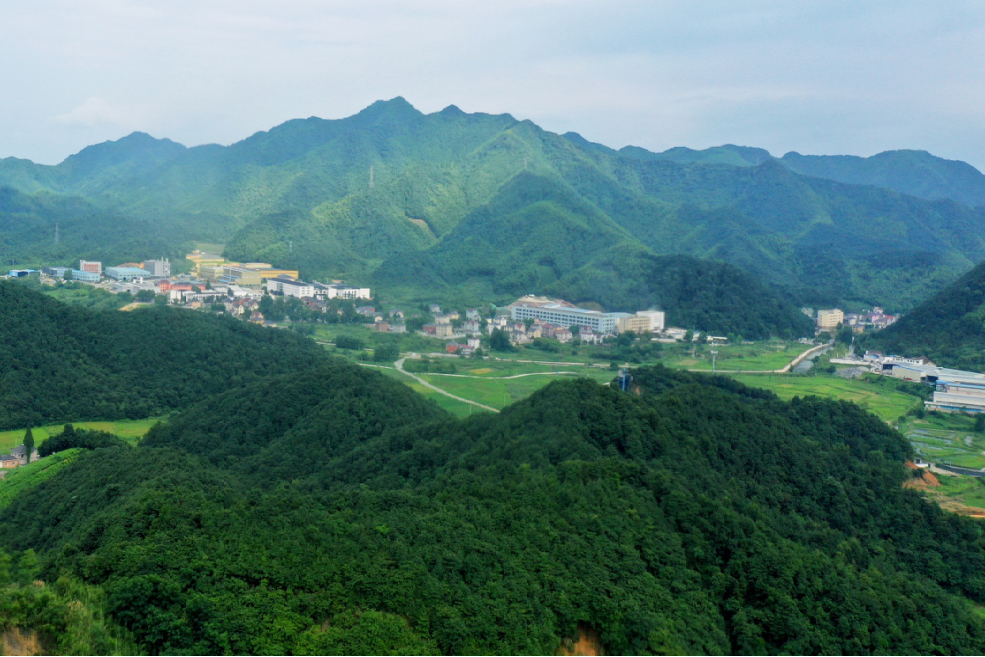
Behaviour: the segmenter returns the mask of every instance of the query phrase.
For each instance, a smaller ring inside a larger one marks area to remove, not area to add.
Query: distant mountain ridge
[[[316,278],[339,277],[407,285],[393,277],[400,264],[451,239],[452,243],[433,252],[464,253],[454,242],[457,229],[466,218],[480,216],[518,176],[529,174],[551,180],[579,200],[579,210],[563,218],[542,205],[526,211],[533,221],[604,226],[607,236],[615,226],[651,255],[681,254],[740,266],[802,305],[882,305],[905,310],[985,258],[985,210],[950,200],[929,201],[910,194],[976,199],[978,179],[964,167],[937,166],[945,160],[899,155],[848,162],[789,155],[777,160],[764,150],[729,145],[701,151],[679,148],[656,154],[630,146],[617,151],[574,134],[558,135],[508,115],[468,114],[454,106],[425,115],[401,98],[377,102],[348,119],[295,119],[226,147],[211,144],[189,148],[139,133],[85,149],[53,168],[10,158],[0,161],[0,184],[24,195],[81,196],[92,209],[93,233],[111,235],[120,228],[167,242],[153,253],[177,253],[193,240],[225,243],[227,255],[235,259],[272,261]],[[49,242],[0,231],[0,257],[9,258],[28,252],[49,260],[62,255]],[[550,245],[536,241],[510,249],[524,258],[518,268],[539,267],[552,250],[578,252],[577,245]],[[539,293],[554,281],[572,277],[587,261],[583,258],[575,265],[554,266],[552,276],[531,278]],[[32,235],[53,234],[60,211],[49,209]],[[117,256],[129,240],[98,240],[103,252]],[[938,171],[933,185],[920,176],[924,169]],[[910,163],[895,176],[894,157]],[[495,253],[493,259],[474,270],[496,270]],[[418,287],[411,295],[422,298],[433,291]],[[476,236],[482,225],[468,228]]]

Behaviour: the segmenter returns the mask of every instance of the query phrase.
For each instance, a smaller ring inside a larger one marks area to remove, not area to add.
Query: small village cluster
[[[879,330],[888,327],[897,321],[900,316],[885,313],[884,309],[880,307],[874,307],[870,311],[861,313],[846,313],[837,308],[829,309],[820,309],[816,311],[812,308],[801,308],[802,312],[815,320],[815,327],[816,333],[831,332],[842,326],[849,327],[856,333],[861,333],[867,329]]]

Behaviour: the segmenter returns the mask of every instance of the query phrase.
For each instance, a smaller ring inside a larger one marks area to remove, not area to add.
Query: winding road
[[[405,357],[402,357],[395,362],[395,366],[398,371],[410,377],[427,388],[451,398],[496,413],[500,412],[498,409],[467,399],[458,396],[450,393],[432,384],[420,377],[404,369],[403,365],[406,359]]]

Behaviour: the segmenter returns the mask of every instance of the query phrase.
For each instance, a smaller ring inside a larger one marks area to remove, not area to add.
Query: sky
[[[678,1],[592,0],[350,0],[15,0],[4,0],[0,23],[0,157],[17,156],[52,165],[88,145],[142,131],[191,146],[206,143],[229,144],[293,118],[350,116],[374,101],[402,96],[424,113],[454,104],[469,112],[509,113],[555,132],[572,132],[615,148],[630,144],[658,151],[677,146],[700,148],[729,143],[766,148],[777,156],[785,153],[870,155],[892,149],[920,149],[985,168],[985,3],[975,0],[941,2],[811,0]]]

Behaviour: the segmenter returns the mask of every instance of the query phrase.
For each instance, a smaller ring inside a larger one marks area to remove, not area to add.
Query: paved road
[[[410,377],[422,385],[428,388],[453,399],[485,409],[495,413],[499,413],[498,409],[454,395],[432,384],[420,377],[412,373],[406,371],[403,367],[405,358],[403,357],[395,362],[396,369],[402,373]]]

